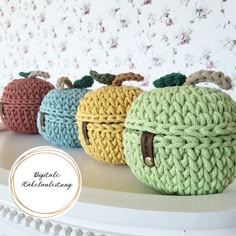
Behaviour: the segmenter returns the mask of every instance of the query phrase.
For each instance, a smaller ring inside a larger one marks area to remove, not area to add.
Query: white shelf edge
[[[63,216],[53,219],[53,222],[57,221],[62,223],[66,222],[72,225],[81,225],[85,228],[91,228],[91,223],[97,229],[103,229],[109,232],[114,228],[120,228],[119,233],[126,228],[126,231],[131,228],[137,227],[141,230],[155,229],[156,230],[194,230],[199,229],[204,230],[209,229],[225,228],[236,227],[236,209],[230,209],[219,211],[200,212],[168,211],[164,211],[152,209],[145,209],[139,201],[149,201],[149,207],[158,199],[165,197],[158,195],[156,197],[144,194],[133,194],[96,189],[84,187],[78,202],[76,203],[68,213]],[[7,206],[11,208],[17,209],[11,199],[7,185],[0,185],[0,201],[3,206]],[[5,170],[0,172],[0,176],[6,175],[9,172]]]

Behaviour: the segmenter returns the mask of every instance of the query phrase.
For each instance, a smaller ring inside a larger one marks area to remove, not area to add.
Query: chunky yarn
[[[158,190],[169,194],[190,195],[194,195],[216,193],[222,192],[228,185],[234,181],[236,170],[236,103],[226,94],[216,89],[188,86],[167,88],[160,89],[156,89],[149,92],[142,93],[134,102],[128,113],[125,124],[124,137],[124,150],[127,163],[136,177],[144,183]],[[143,132],[148,132],[154,135],[152,146],[153,152],[154,164],[151,168],[145,164],[142,157],[140,140]]]
[[[137,74],[130,72],[128,73],[126,73],[118,74],[112,82],[112,85],[117,86],[121,86],[124,81],[129,81],[131,80],[136,81],[138,82],[143,80],[144,79],[143,76],[139,75],[141,74]]]
[[[97,89],[86,94],[82,99],[78,108],[76,116],[81,144],[86,152],[95,159],[104,162],[118,165],[126,163],[123,151],[123,142],[122,144],[123,137],[124,123],[128,109],[129,110],[132,103],[141,92],[144,92],[140,88],[129,86],[120,86],[110,85]],[[141,76],[128,73],[125,77],[124,73],[120,78],[123,80],[127,80],[126,76],[135,77],[141,80]],[[118,82],[118,84],[122,84]]]
[[[153,82],[153,85],[157,88],[169,87],[170,85],[170,87],[175,86],[180,86],[185,82],[186,78],[186,76],[180,73],[172,73],[161,77]]]
[[[58,79],[56,83],[56,88],[60,90],[63,89],[64,89],[65,85],[69,88],[73,88],[73,86],[72,81],[67,77],[63,76],[59,78]]]
[[[42,71],[38,70],[30,72],[29,76],[27,77],[30,78],[41,77],[45,79],[46,80],[50,78],[50,74],[47,72]]]
[[[26,78],[32,73],[30,72],[19,72],[19,76]]]
[[[31,134],[38,133],[36,122],[37,114],[40,105],[44,96],[55,87],[52,84],[44,80],[37,78],[37,73],[33,72],[34,76],[32,78],[31,72],[23,74],[28,78],[21,79],[17,79],[10,82],[4,89],[3,94],[1,100],[1,105],[2,109],[1,114],[2,120],[6,127],[10,130],[20,133]]]
[[[111,85],[113,80],[114,80],[116,76],[112,74],[107,73],[103,74],[99,74],[98,72],[91,70],[90,69],[90,74],[93,79],[100,83],[104,84]]]
[[[80,145],[77,126],[75,116],[77,109],[81,99],[89,90],[85,88],[74,88],[71,82],[68,77],[60,77],[57,82],[57,88],[49,92],[44,98],[40,107],[40,110],[38,114],[37,125],[40,133],[45,139],[54,144],[62,146],[71,147],[80,147]],[[88,83],[83,82],[84,86],[86,86],[92,82]],[[66,84],[69,88],[63,88]],[[90,78],[86,77],[90,80],[91,82]]]
[[[212,82],[218,85],[220,88],[228,90],[229,89],[232,87],[231,78],[229,77],[224,75],[224,73],[220,72],[211,71],[205,70],[201,70],[199,71],[194,73],[189,76],[184,85],[190,85],[195,84],[201,82]]]
[[[83,77],[81,78],[83,79],[77,80],[74,82],[74,87],[77,88],[84,88],[91,87],[93,85],[94,81],[94,80],[91,76],[87,76],[87,75]]]

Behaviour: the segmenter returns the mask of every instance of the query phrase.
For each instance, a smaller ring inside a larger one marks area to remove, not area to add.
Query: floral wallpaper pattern
[[[86,74],[92,69],[102,72],[108,72],[117,73],[131,71],[144,75],[145,79],[140,86],[147,90],[152,88],[152,81],[167,73],[177,71],[188,74],[200,69],[206,69],[221,70],[236,80],[236,17],[234,9],[236,9],[236,0],[174,0],[170,1],[162,0],[98,0],[72,0],[68,1],[62,0],[43,0],[39,1],[33,0],[1,0],[0,7],[0,62],[1,66],[0,95],[5,85],[11,80],[18,77],[18,72],[39,69],[50,72],[53,83],[61,75],[69,76],[73,80],[77,79]]]

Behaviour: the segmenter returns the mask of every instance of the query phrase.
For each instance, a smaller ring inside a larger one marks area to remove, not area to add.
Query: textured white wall
[[[50,72],[53,82],[60,76],[65,75],[74,80],[88,73],[91,68],[102,72],[109,72],[116,73],[132,71],[145,75],[145,81],[140,85],[146,89],[152,88],[152,81],[167,73],[179,71],[187,75],[200,69],[206,69],[221,70],[236,79],[236,0],[174,0],[170,1],[160,0],[116,0],[112,1],[106,0],[90,0],[84,1],[72,0],[68,1],[62,0],[43,0],[39,2],[35,0],[1,0],[0,5],[0,94],[4,86],[11,80],[18,77],[18,72],[40,69]]]

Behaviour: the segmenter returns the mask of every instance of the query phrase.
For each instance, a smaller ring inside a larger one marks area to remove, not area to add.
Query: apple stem
[[[61,77],[59,78],[58,79],[56,84],[56,88],[60,90],[63,89],[64,89],[65,85],[69,88],[73,88],[73,85],[71,81],[68,77]]]

